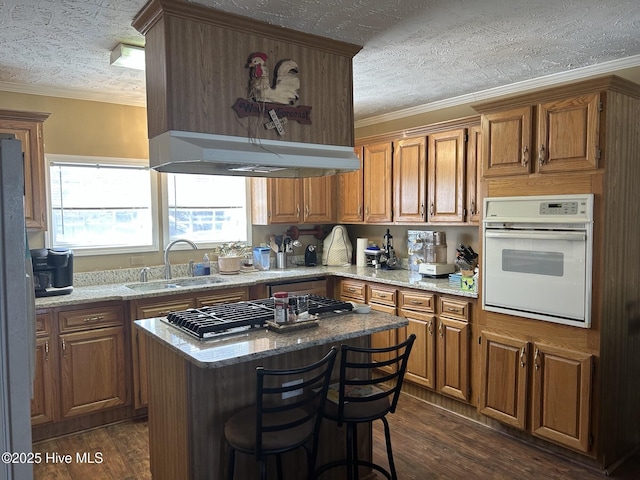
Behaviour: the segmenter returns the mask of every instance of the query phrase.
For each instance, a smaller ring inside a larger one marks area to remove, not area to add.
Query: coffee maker
[[[42,297],[69,294],[73,291],[73,250],[59,248],[57,249],[33,249],[30,251],[33,265],[35,293],[35,297]]]
[[[385,234],[383,237],[383,249],[380,259],[381,268],[389,270],[395,268],[397,265],[397,259],[393,245],[393,237],[390,233],[390,229],[387,229]]]

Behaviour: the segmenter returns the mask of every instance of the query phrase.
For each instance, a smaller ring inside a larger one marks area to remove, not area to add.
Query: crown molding
[[[563,83],[570,82],[604,74],[610,74],[616,71],[640,66],[640,55],[633,56],[567,71],[489,89],[477,92],[417,106],[358,120],[354,124],[355,128],[359,128],[430,112],[452,107],[489,100],[499,97],[521,93],[531,90],[553,86]]]
[[[141,100],[135,96],[130,96],[124,95],[120,96],[116,96],[99,92],[89,92],[71,89],[59,88],[36,85],[19,84],[7,82],[0,82],[0,92],[6,92],[46,96],[79,100],[100,102],[140,107],[146,107],[146,98]]]

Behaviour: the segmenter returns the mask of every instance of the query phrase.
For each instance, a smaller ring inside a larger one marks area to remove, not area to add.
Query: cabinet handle
[[[298,205],[300,204],[296,205],[296,217],[299,218],[300,216],[300,205]]]
[[[422,302],[418,300],[411,300],[411,302],[410,303],[414,305],[422,305]]]
[[[475,215],[477,213],[476,211],[475,202],[473,199],[471,202],[470,209],[470,213],[471,215]]]
[[[62,339],[62,346],[63,356],[66,356],[66,343],[64,339]]]
[[[104,319],[104,316],[97,316],[93,317],[87,317],[83,319],[83,322],[86,323],[100,321]]]
[[[544,145],[542,144],[540,145],[539,154],[539,165],[542,166],[544,165],[545,161],[546,154],[545,153],[546,150]]]
[[[527,167],[528,163],[528,146],[523,146],[522,152],[522,156],[521,163],[523,167]]]
[[[387,295],[386,294],[382,294],[382,293],[378,295],[380,298],[387,298]]]
[[[430,206],[430,212],[429,210],[430,215],[433,215],[434,213],[434,203],[432,202]]]
[[[369,209],[368,205],[365,209],[365,215],[368,216],[369,214]]]
[[[49,356],[49,344],[48,340],[46,341],[45,342],[44,348],[45,350],[45,361],[47,361]]]
[[[429,336],[433,335],[433,320],[429,320],[427,325]]]
[[[447,307],[447,311],[452,312],[459,313],[459,310],[453,307]]]
[[[351,287],[350,286],[347,290],[350,292],[356,292],[356,289]]]
[[[362,207],[360,204],[358,207],[358,215],[359,217],[362,213]]]
[[[420,209],[420,216],[423,217],[424,217],[424,204],[421,204]]]
[[[305,207],[305,217],[308,217],[309,215],[309,207],[307,204]]]
[[[534,358],[534,366],[535,370],[539,370],[540,366],[538,362],[539,357],[539,353],[540,353],[538,348],[536,348],[536,350]]]
[[[443,326],[441,321],[439,324],[439,329],[438,329],[440,337],[442,338],[444,337]]]
[[[521,349],[520,360],[521,367],[525,367],[526,365],[525,358],[526,360],[526,351],[524,347]]]

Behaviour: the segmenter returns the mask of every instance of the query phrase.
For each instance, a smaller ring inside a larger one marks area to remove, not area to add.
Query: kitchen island
[[[268,368],[287,368],[307,364],[322,357],[332,345],[348,344],[365,346],[369,344],[369,336],[374,333],[407,326],[407,319],[379,312],[361,315],[353,313],[321,319],[317,327],[285,333],[276,333],[263,328],[214,340],[200,341],[166,323],[160,318],[136,320],[136,327],[147,336],[147,359],[149,379],[149,413],[150,465],[154,479],[217,479],[226,478],[227,447],[223,433],[224,424],[234,413],[255,401],[256,367],[262,365]],[[343,435],[334,423],[324,422],[322,429],[318,465],[344,456]],[[302,451],[285,455],[285,477],[296,478],[297,472],[304,471],[305,460]],[[236,464],[236,478],[250,479],[257,478],[257,461],[239,455]],[[371,458],[371,428],[359,435],[360,448],[363,458]],[[334,378],[339,377],[335,369]]]

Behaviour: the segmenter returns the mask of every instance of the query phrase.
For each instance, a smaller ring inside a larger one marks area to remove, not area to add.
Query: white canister
[[[356,266],[366,266],[366,261],[365,250],[368,246],[368,238],[357,238],[356,247]]]

